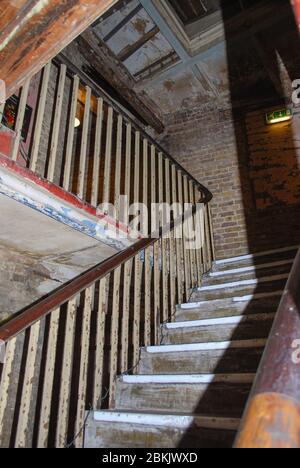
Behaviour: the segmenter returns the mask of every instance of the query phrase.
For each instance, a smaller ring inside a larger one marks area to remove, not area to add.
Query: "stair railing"
[[[300,448],[300,250],[297,256],[284,292],[256,379],[236,442],[236,448]]]
[[[156,214],[151,208],[148,219],[149,225],[144,236],[131,247],[76,278],[26,309],[0,327],[0,343],[5,351],[5,361],[0,366],[0,447],[82,447],[87,410],[114,407],[117,375],[137,372],[141,347],[161,344],[160,324],[173,320],[177,304],[188,301],[194,288],[200,286],[203,274],[211,268],[214,257],[214,248],[210,207],[211,193],[191,176],[113,102],[96,85],[86,78],[83,100],[82,129],[77,136],[80,152],[74,152],[75,138],[74,124],[82,76],[77,75],[64,64],[48,64],[42,73],[36,119],[27,160],[28,169],[74,193],[80,198],[96,207],[100,204],[114,203],[120,216],[119,195],[126,195],[131,203],[141,203],[148,207],[173,203],[176,209],[156,224]],[[30,86],[28,82],[22,90],[15,131],[16,135],[12,157],[21,164],[22,120],[26,113],[26,103]],[[54,113],[50,131],[46,107],[52,66],[57,68],[58,84],[53,104]],[[64,128],[61,119],[68,101],[65,97],[64,88],[67,77],[70,81],[69,119],[67,124],[66,145],[60,144],[60,135]],[[49,161],[43,159],[42,131],[49,132]],[[123,213],[125,223],[131,222],[129,214]],[[197,243],[191,246],[191,237],[196,238]],[[94,125],[90,126],[90,119],[96,119]]]
[[[175,230],[183,230],[183,223],[200,222],[199,211],[194,207],[184,221],[181,216],[161,230],[158,240],[149,238],[138,241],[135,245],[98,265],[25,310],[0,328],[0,341],[5,344],[5,361],[1,368],[0,393],[0,446],[5,447],[49,447],[82,447],[86,414],[87,409],[114,408],[116,379],[119,374],[137,372],[139,361],[140,347],[160,344],[160,324],[173,320],[170,312],[183,295],[185,257],[191,254],[182,241],[176,253],[182,275],[177,276],[171,265],[176,257],[170,251]],[[187,269],[190,279],[193,267],[197,268],[199,281],[207,267],[202,261],[193,265],[190,257]],[[198,224],[195,229],[209,233],[204,241],[211,260],[212,256],[211,231]]]

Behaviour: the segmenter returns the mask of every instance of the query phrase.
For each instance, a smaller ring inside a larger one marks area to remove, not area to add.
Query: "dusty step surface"
[[[218,418],[206,417],[194,415],[179,415],[151,413],[116,412],[104,411],[92,413],[88,419],[85,434],[85,447],[88,448],[146,448],[228,448],[232,447],[236,433],[240,423],[240,419]]]
[[[265,338],[268,338],[275,316],[275,314],[255,314],[247,316],[237,316],[211,319],[194,321],[178,322],[173,323],[162,326],[162,344],[170,344],[199,343],[213,341],[223,341]]]
[[[224,283],[217,285],[205,285],[194,292],[191,298],[191,302],[207,301],[212,300],[228,298],[233,298],[239,296],[245,296],[254,294],[269,293],[281,290],[284,290],[289,274],[283,274],[281,275],[274,275],[270,277],[266,277],[257,279],[234,281],[227,281]]]
[[[299,246],[292,246],[285,248],[263,252],[253,255],[248,255],[218,260],[214,263],[213,272],[224,271],[229,270],[235,268],[252,267],[254,266],[258,269],[260,265],[266,264],[268,263],[294,259],[297,253]]]
[[[292,268],[293,260],[284,261],[280,261],[269,264],[260,265],[260,267],[251,267],[237,268],[230,269],[225,272],[212,272],[209,274],[204,276],[203,281],[203,286],[209,286],[222,284],[231,281],[229,282],[243,281],[269,277],[275,275],[289,274]]]
[[[124,410],[134,410],[168,412],[176,413],[201,414],[226,417],[241,417],[253,383],[255,374],[229,375],[223,375],[177,375],[170,376],[166,375],[142,376],[129,376],[121,378],[117,383],[116,402],[116,408]]]
[[[231,298],[224,298],[208,301],[191,302],[186,304],[178,305],[176,310],[175,321],[178,322],[183,321],[204,319],[225,317],[239,315],[247,315],[261,313],[274,313],[277,309],[279,305],[283,290],[270,293],[240,296],[236,296]]]
[[[242,340],[244,341],[194,344],[174,345],[155,347],[143,348],[141,352],[141,358],[139,370],[141,374],[173,374],[234,373],[256,373],[264,348],[266,344],[266,340]]]

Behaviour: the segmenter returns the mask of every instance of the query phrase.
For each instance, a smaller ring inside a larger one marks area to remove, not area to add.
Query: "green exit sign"
[[[266,121],[268,125],[274,124],[282,122],[289,121],[292,119],[293,115],[292,109],[286,108],[287,109],[283,109],[271,112],[266,114]]]

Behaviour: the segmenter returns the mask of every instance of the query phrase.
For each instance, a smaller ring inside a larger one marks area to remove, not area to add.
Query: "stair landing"
[[[0,316],[0,322],[7,319],[13,315],[76,276],[117,253],[117,250],[105,244],[75,230],[1,194],[0,196],[0,213],[1,217],[0,242],[0,301],[1,305]]]

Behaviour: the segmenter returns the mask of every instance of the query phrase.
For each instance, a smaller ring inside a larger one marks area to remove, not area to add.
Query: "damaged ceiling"
[[[127,0],[119,2],[90,28],[95,38],[107,47],[114,58],[119,63],[120,75],[126,71],[134,83],[133,89],[138,93],[145,90],[158,107],[162,114],[172,113],[183,108],[214,100],[228,98],[234,80],[237,94],[241,88],[245,95],[255,92],[259,100],[263,96],[267,98],[280,94],[281,88],[278,78],[265,58],[267,54],[261,31],[276,29],[281,30],[285,21],[293,21],[289,0],[189,0],[185,1],[177,0]]]

